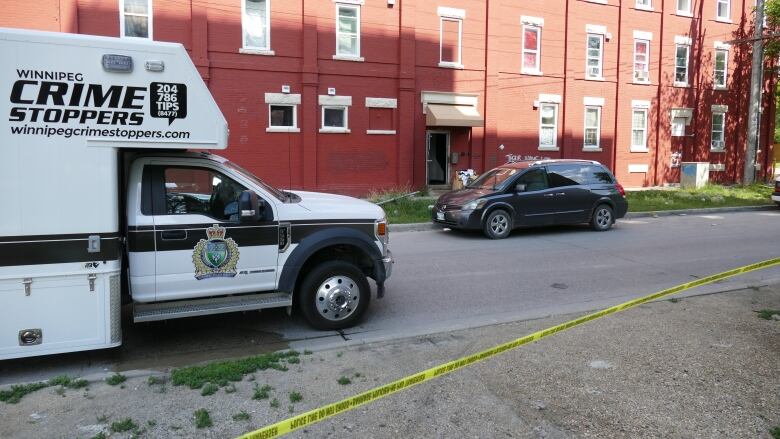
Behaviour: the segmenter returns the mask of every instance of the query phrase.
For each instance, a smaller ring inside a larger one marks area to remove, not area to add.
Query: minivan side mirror
[[[238,203],[239,207],[240,219],[241,222],[258,222],[264,217],[265,205],[264,200],[260,199],[254,191],[246,190],[240,194]]]
[[[515,191],[518,192],[525,192],[526,190],[526,184],[520,183],[516,185],[515,186]]]

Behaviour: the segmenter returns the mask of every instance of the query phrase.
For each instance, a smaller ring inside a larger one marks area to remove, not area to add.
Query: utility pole
[[[751,81],[750,98],[748,112],[747,143],[745,157],[743,181],[743,185],[749,185],[755,182],[756,166],[755,167],[759,138],[759,123],[761,103],[763,58],[763,42],[764,0],[757,0],[754,24],[754,38],[752,52]]]

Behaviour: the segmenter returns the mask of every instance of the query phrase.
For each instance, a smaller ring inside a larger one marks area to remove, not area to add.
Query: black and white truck
[[[308,322],[319,329],[336,329],[354,325],[365,312],[372,294],[368,278],[373,278],[380,298],[393,266],[384,211],[374,204],[344,196],[276,189],[227,159],[202,151],[227,148],[228,125],[182,45],[176,44],[0,28],[0,85],[3,117],[0,135],[0,359],[6,359],[112,347],[121,345],[121,306],[131,301],[135,323],[202,315],[298,305]]]

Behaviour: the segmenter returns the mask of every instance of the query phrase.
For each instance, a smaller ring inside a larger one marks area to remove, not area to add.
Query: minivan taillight
[[[625,197],[625,191],[622,185],[618,183],[615,183],[617,189],[621,196]]]

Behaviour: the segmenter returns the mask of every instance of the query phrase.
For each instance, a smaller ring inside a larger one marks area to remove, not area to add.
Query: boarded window
[[[393,115],[393,108],[369,108],[369,130],[380,130],[389,131],[394,130]]]

